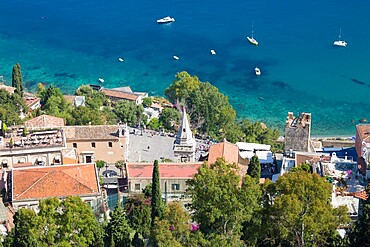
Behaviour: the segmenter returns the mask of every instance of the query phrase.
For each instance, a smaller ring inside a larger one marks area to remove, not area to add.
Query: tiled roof
[[[13,94],[15,90],[15,87],[8,86],[3,84],[0,84],[0,89],[2,89],[6,90],[9,94]]]
[[[119,99],[126,100],[136,101],[138,99],[139,95],[133,93],[129,93],[118,91],[106,89],[102,89],[101,91],[108,97],[111,97]]]
[[[72,104],[74,100],[75,96],[73,95],[63,95],[64,98],[67,102]]]
[[[365,190],[361,191],[355,193],[355,197],[363,200],[367,200],[369,195],[367,194]]]
[[[118,138],[118,134],[119,126],[117,125],[97,125],[95,126],[67,126],[62,128],[64,131],[67,140],[109,140],[116,139]]]
[[[37,97],[33,94],[26,92],[24,92],[24,99],[26,100],[26,104],[30,107],[38,102],[40,102],[41,99]]]
[[[200,162],[193,163],[159,163],[160,178],[191,178],[198,172],[197,169],[203,164]],[[153,167],[153,163],[127,163],[127,173],[129,179],[134,178],[152,178]]]
[[[27,128],[47,128],[60,127],[65,126],[65,122],[64,118],[61,118],[43,114],[43,115],[38,116],[29,120],[24,123]]]
[[[239,154],[239,147],[234,144],[230,143],[225,140],[223,142],[215,144],[210,146],[209,152],[208,163],[211,164],[215,163],[217,159],[222,157],[225,158],[226,162],[229,163],[233,163],[238,164]]]
[[[370,143],[370,137],[368,138],[366,137],[370,136],[370,124],[358,124],[360,125],[356,125],[356,130],[358,133],[361,139],[360,141],[364,141],[368,143]]]
[[[83,164],[79,165],[67,165],[42,167],[22,168],[15,168],[12,170],[13,190],[12,196],[14,201],[24,200],[39,199],[51,197],[59,197],[83,195],[95,195],[99,193],[99,185],[97,179],[96,169],[94,164]]]

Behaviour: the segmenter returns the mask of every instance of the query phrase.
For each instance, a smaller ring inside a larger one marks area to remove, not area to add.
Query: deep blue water
[[[269,126],[283,129],[287,112],[292,110],[296,115],[303,111],[312,113],[312,134],[317,135],[353,135],[359,119],[370,118],[370,105],[368,96],[370,92],[370,30],[369,16],[370,2],[358,0],[346,1],[330,0],[274,1],[270,0],[198,1],[174,0],[157,1],[141,0],[134,1],[102,0],[77,1],[23,0],[2,0],[0,4],[0,72],[9,83],[13,64],[20,62],[26,86],[30,90],[34,89],[38,82],[51,83],[59,87],[65,92],[73,92],[80,84],[97,84],[97,78],[105,78],[104,87],[124,86],[129,85],[136,91],[147,91],[151,94],[160,95],[173,80],[176,73],[185,70],[205,81],[209,81],[228,96],[239,116],[264,122]],[[337,38],[341,27],[342,37],[349,43],[346,48],[333,47],[332,42]],[[155,20],[168,15],[173,16],[177,21],[168,25],[157,25]],[[250,33],[254,22],[254,36],[261,44],[257,47],[250,45],[245,39]],[[261,68],[262,76],[258,78],[253,74],[255,65]],[[216,50],[217,56],[210,56],[210,49]],[[123,64],[118,61],[119,57],[125,58]],[[175,61],[173,55],[179,56],[181,60]]]

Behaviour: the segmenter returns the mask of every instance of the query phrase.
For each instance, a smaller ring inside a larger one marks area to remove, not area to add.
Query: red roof
[[[355,193],[355,197],[363,200],[367,200],[368,199],[368,195],[365,190],[361,191]]]
[[[160,178],[191,178],[199,171],[197,170],[202,164],[200,161],[195,163],[159,163]],[[127,166],[127,170],[128,178],[152,178],[153,164],[149,163],[128,163]]]
[[[13,201],[43,199],[41,198],[56,197],[74,196],[83,195],[97,195],[99,192],[99,184],[97,178],[96,170],[94,164],[79,164],[77,165],[68,165],[54,166],[13,168],[12,173],[13,190],[12,197]]]
[[[239,148],[234,144],[230,143],[225,140],[223,141],[225,142],[218,143],[211,146],[210,145],[208,161],[209,164],[213,164],[216,162],[217,158],[221,158],[221,157],[225,158],[226,162],[229,163],[233,163],[238,164],[239,154]]]

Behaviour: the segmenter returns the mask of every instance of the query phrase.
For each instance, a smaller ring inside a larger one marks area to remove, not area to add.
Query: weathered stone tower
[[[194,162],[195,154],[195,150],[196,142],[191,131],[189,121],[188,122],[186,111],[184,106],[183,111],[182,121],[176,137],[173,150],[174,150],[174,156],[181,162]]]
[[[299,117],[294,117],[293,112],[288,112],[286,121],[285,134],[285,152],[298,151],[310,152],[314,150],[311,149],[310,140],[311,116],[311,113],[301,113]]]

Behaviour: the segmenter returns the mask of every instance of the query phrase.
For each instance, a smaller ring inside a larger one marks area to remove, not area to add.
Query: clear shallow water
[[[124,86],[129,85],[136,91],[147,91],[151,94],[160,95],[173,80],[176,73],[185,70],[205,81],[209,81],[228,96],[239,116],[264,122],[271,126],[283,129],[287,112],[292,110],[296,115],[301,111],[312,112],[312,134],[317,135],[353,135],[359,119],[366,117],[370,119],[370,104],[368,98],[370,91],[370,48],[370,21],[368,17],[370,2],[357,0],[349,1],[288,0],[283,3],[271,0],[233,1],[153,1],[146,0],[126,1],[113,0],[108,2],[99,0],[81,1],[14,0],[0,2],[0,73],[10,82],[12,65],[19,61],[27,88],[34,89],[38,82],[51,83],[59,87],[65,92],[72,92],[81,84],[97,84],[97,78],[104,78],[106,87]],[[339,28],[342,28],[342,37],[350,44],[345,48],[332,47],[332,42],[338,38]],[[261,44],[257,47],[248,44],[245,37],[250,34],[253,20],[256,40]],[[157,25],[154,20],[167,15],[175,17],[176,21],[168,25]],[[258,78],[253,74],[255,65],[261,68],[262,76]],[[217,55],[211,57],[209,49],[216,49]],[[174,61],[172,55],[180,56],[180,60]],[[118,61],[119,57],[125,58],[123,64]]]

